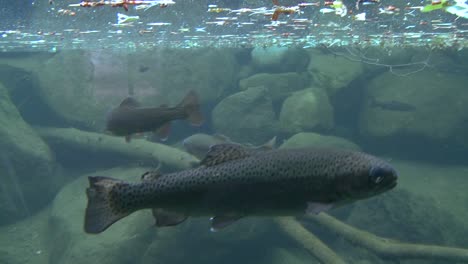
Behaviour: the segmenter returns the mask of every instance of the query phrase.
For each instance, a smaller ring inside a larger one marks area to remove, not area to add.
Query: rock
[[[4,68],[15,68],[16,72],[12,72],[12,74],[16,74],[22,71],[17,71],[20,69],[25,72],[28,73],[35,70],[39,67],[46,61],[56,55],[56,53],[36,52],[5,52],[0,55],[0,79],[2,82],[9,81],[4,77],[8,77],[9,72],[4,72]]]
[[[376,197],[356,203],[350,215],[346,221],[347,223],[377,235],[411,243],[420,243],[438,245],[453,245],[459,243],[463,243],[461,233],[466,233],[466,229],[460,222],[456,221],[451,213],[436,206],[436,201],[432,198],[421,196],[402,189],[397,189]]]
[[[2,150],[0,154],[0,193],[0,225],[14,221],[34,213],[44,206],[51,200],[59,186],[64,182],[65,178],[60,175],[51,150],[29,125],[23,120],[15,105],[10,100],[9,94],[4,86],[0,82],[0,143]]]
[[[360,150],[360,147],[354,143],[346,139],[338,137],[321,135],[316,133],[306,133],[302,132],[294,135],[290,138],[285,141],[279,148],[288,148],[313,147],[328,147],[348,149],[355,150]]]
[[[49,247],[50,263],[112,263],[116,264],[121,263],[139,263],[139,260],[154,237],[156,229],[154,229],[154,221],[149,210],[139,211],[121,220],[102,233],[94,236],[84,233],[83,228],[83,218],[86,205],[86,189],[88,185],[87,175],[84,175],[64,187],[56,197],[52,205],[49,222],[50,224],[50,243]],[[116,168],[108,170],[94,173],[89,175],[103,175],[130,181],[139,181],[141,175],[149,169],[141,168],[134,168],[128,169]]]
[[[312,50],[310,54],[310,62],[308,68],[308,70],[312,77],[314,82],[317,86],[325,88],[330,96],[334,95],[338,90],[346,86],[358,77],[364,72],[362,64],[358,62],[351,61],[341,56],[333,56],[324,54],[317,50]]]
[[[415,136],[433,140],[447,140],[452,139],[458,135],[466,135],[468,128],[465,123],[468,118],[468,93],[465,88],[468,78],[464,75],[460,75],[426,70],[412,74],[410,78],[403,78],[387,73],[380,75],[369,82],[366,88],[367,93],[366,98],[367,103],[363,108],[360,118],[360,130],[363,135],[369,135],[374,137],[409,136]],[[409,106],[409,109],[398,110],[400,105]]]
[[[21,221],[13,223],[13,224],[0,227],[0,233],[3,234],[0,238],[0,263],[11,264],[22,264],[26,263],[45,264],[49,264],[49,255],[47,243],[50,238],[48,232],[48,225],[49,209],[47,208],[32,216]]]
[[[268,93],[274,102],[275,101],[282,100],[290,95],[292,92],[300,90],[305,88],[308,82],[308,78],[304,74],[300,74],[293,72],[289,72],[287,73],[272,74],[266,73],[262,73],[253,75],[245,79],[240,80],[239,85],[241,90],[245,90],[249,88],[254,87],[263,86],[268,89]]]
[[[97,130],[103,130],[106,113],[113,107],[117,106],[125,97],[134,96],[143,106],[157,106],[163,104],[173,106],[179,103],[190,89],[198,92],[202,104],[219,99],[227,88],[234,86],[238,66],[234,56],[229,50],[199,49],[164,49],[159,51],[154,50],[127,55],[109,51],[70,51],[62,52],[50,59],[36,72],[40,85],[40,96],[54,111],[72,124]]]
[[[310,253],[304,250],[300,250],[296,248],[274,248],[268,252],[268,253],[265,257],[264,263],[281,264],[305,264],[307,263],[312,264],[316,264],[321,263],[315,259],[311,257]]]
[[[319,89],[313,88],[300,91],[294,93],[283,102],[279,118],[281,130],[286,133],[295,133],[308,130],[321,129],[327,130],[332,128],[334,125],[333,109],[326,93]]]
[[[279,72],[301,72],[305,71],[309,62],[309,57],[307,52],[303,49],[298,48],[276,47],[272,46],[267,48],[261,47],[256,47],[251,51],[252,64],[258,71]]]
[[[152,264],[156,258],[161,263],[169,263],[178,264],[186,263],[188,259],[196,259],[195,263],[226,263],[233,264],[247,260],[245,256],[249,256],[247,263],[258,263],[259,260],[263,260],[266,252],[261,249],[271,250],[271,245],[267,244],[261,245],[266,237],[273,237],[278,240],[282,239],[281,234],[269,218],[249,217],[244,218],[218,232],[209,232],[209,217],[199,217],[197,218],[190,218],[184,223],[174,228],[162,228],[158,230],[157,237],[145,253],[142,259],[141,263],[146,264]],[[211,249],[209,254],[199,254],[207,249]],[[178,251],[175,255],[174,248],[183,248],[184,250]],[[243,252],[242,257],[239,257],[238,252]],[[190,239],[186,238],[190,235]]]
[[[288,47],[255,47],[251,53],[252,62],[255,66],[259,68],[266,67],[279,67],[282,61],[287,55]]]
[[[42,100],[58,115],[72,124],[90,128],[102,129],[104,124],[105,114],[112,107],[118,105],[128,94],[128,81],[126,64],[126,58],[121,55],[105,52],[86,52],[77,50],[61,52],[47,61],[46,63],[35,72],[39,83],[39,93]]]
[[[267,89],[263,87],[255,87],[229,96],[222,100],[214,109],[212,113],[212,117],[213,125],[217,133],[223,134],[229,137],[234,141],[239,142],[247,142],[255,144],[260,144],[272,138],[276,134],[277,128],[277,123],[270,96]]]
[[[228,49],[221,49],[202,48],[198,49],[172,49],[152,50],[145,52],[139,52],[132,55],[129,63],[130,77],[133,84],[132,88],[136,98],[140,99],[143,103],[152,105],[164,103],[171,105],[178,104],[190,89],[197,91],[202,103],[212,103],[220,99],[226,90],[234,85],[236,80],[239,66],[234,55],[236,53]]]

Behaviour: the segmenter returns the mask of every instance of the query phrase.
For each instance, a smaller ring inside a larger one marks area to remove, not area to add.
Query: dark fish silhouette
[[[88,233],[100,233],[120,219],[136,211],[143,209],[152,209],[156,220],[156,226],[173,226],[183,222],[188,216],[211,216],[211,230],[218,230],[244,217],[251,216],[266,216],[299,215],[305,213],[318,213],[344,204],[374,196],[394,188],[397,183],[397,173],[388,163],[368,154],[344,150],[307,148],[301,149],[280,149],[265,151],[255,150],[234,144],[221,144],[211,147],[200,167],[163,175],[156,171],[145,173],[142,177],[143,181],[139,183],[131,183],[107,177],[97,176],[89,177],[89,187],[87,191],[88,202],[85,215],[84,230]]]
[[[141,107],[137,101],[131,97],[126,98],[119,106],[110,112],[107,119],[106,130],[117,136],[125,136],[128,143],[132,134],[152,131],[158,133],[163,140],[168,136],[170,128],[170,122],[179,119],[187,119],[194,125],[199,125],[203,122],[203,118],[199,108],[198,97],[194,91],[190,91],[180,103],[174,107],[163,106],[150,108],[151,107]]]
[[[370,102],[370,106],[373,107],[379,107],[382,109],[392,111],[400,111],[407,112],[414,111],[417,109],[414,106],[409,104],[393,100],[389,101],[379,101],[374,98],[372,98]]]

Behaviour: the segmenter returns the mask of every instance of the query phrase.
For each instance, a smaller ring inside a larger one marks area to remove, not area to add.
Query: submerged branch
[[[453,262],[468,262],[468,249],[419,244],[406,243],[379,237],[368,232],[363,231],[348,225],[329,215],[321,212],[319,215],[306,217],[327,228],[333,232],[343,237],[347,240],[354,244],[357,244],[369,250],[382,257],[391,257],[403,259],[420,259],[443,260]]]
[[[297,221],[292,217],[280,217],[275,219],[275,220],[280,226],[284,232],[299,243],[322,263],[327,264],[345,264],[345,262],[332,250],[317,237],[313,234],[307,230]]]
[[[111,136],[103,134],[84,131],[72,128],[49,128],[36,128],[40,136],[51,142],[55,142],[66,145],[86,151],[93,152],[99,151],[106,152],[110,152],[135,158],[141,160],[150,160],[157,161],[176,169],[185,169],[191,167],[200,161],[197,158],[181,150],[162,144],[155,143],[144,140],[135,139],[128,143],[125,142],[124,138]]]

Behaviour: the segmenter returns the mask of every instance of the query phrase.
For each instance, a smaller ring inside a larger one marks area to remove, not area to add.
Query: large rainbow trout
[[[156,219],[156,226],[173,226],[181,223],[190,216],[210,216],[212,230],[218,230],[245,216],[268,216],[299,215],[305,213],[317,213],[344,204],[378,195],[395,187],[397,183],[397,174],[391,165],[380,159],[364,153],[345,150],[308,148],[298,149],[257,150],[234,144],[223,144],[213,146],[202,161],[200,167],[163,175],[155,171],[145,173],[142,177],[143,181],[138,183],[131,183],[107,177],[97,176],[88,177],[90,185],[87,190],[88,204],[86,210],[84,230],[89,233],[100,233],[120,219],[138,210],[151,208]]]

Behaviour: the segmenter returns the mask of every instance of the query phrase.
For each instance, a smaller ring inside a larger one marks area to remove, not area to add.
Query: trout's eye
[[[382,182],[385,178],[390,176],[394,174],[394,170],[390,168],[380,167],[372,167],[369,172],[369,177],[370,181],[374,184],[378,184]]]

